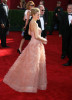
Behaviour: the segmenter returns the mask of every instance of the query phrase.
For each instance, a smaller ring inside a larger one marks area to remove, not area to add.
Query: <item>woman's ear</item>
[[[34,13],[33,16],[32,14],[33,18],[35,17]]]
[[[34,17],[34,13],[32,16]]]

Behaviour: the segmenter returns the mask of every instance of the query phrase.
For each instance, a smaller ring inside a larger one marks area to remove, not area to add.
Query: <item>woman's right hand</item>
[[[43,42],[43,44],[47,44],[47,40],[46,38]]]
[[[26,27],[24,27],[24,32],[26,29]]]

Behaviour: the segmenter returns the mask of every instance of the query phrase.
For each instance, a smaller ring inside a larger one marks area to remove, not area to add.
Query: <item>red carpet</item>
[[[16,59],[18,56],[17,49],[19,45],[21,39],[21,35],[20,32],[10,32],[9,36],[7,36],[7,45],[11,47],[10,48],[6,48],[6,49],[1,48],[1,45],[0,48],[0,100],[72,100],[72,66],[68,67],[65,67],[61,65],[67,61],[67,57],[65,60],[61,60],[60,58],[61,54],[61,38],[58,37],[58,33],[57,32],[50,36],[48,34],[48,44],[45,46],[46,50],[46,54],[47,70],[48,82],[48,86],[46,91],[42,91],[38,90],[38,92],[36,94],[32,93],[20,93],[13,90],[5,84],[2,81],[4,76],[7,72],[10,67]],[[28,42],[26,41],[24,45],[24,47],[26,46]]]

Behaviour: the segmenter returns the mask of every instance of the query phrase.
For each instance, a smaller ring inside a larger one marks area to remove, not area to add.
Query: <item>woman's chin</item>
[[[40,18],[36,19],[39,20],[39,19]]]

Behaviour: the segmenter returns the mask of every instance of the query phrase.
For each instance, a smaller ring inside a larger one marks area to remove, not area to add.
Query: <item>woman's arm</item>
[[[26,30],[26,27],[29,21],[30,15],[30,11],[27,12],[27,17],[25,25],[24,29],[25,28]]]

